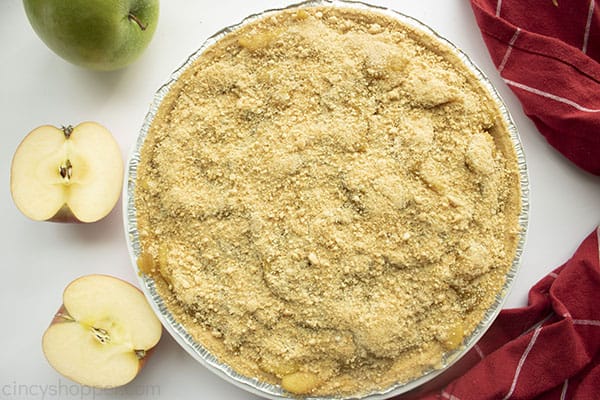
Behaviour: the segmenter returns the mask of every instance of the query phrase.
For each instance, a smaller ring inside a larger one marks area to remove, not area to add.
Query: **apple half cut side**
[[[74,128],[70,126],[61,128],[48,125],[37,127],[25,137],[15,152],[11,168],[11,192],[15,205],[25,216],[38,221],[71,222],[95,222],[106,216],[115,206],[120,196],[124,169],[120,148],[110,132],[100,124],[93,122],[84,122]]]
[[[77,279],[68,285],[63,294],[63,305],[53,319],[42,340],[42,349],[49,363],[57,372],[79,384],[100,388],[113,388],[126,384],[135,378],[150,354],[151,349],[159,342],[162,332],[162,326],[150,307],[141,291],[123,280],[105,275],[89,275]]]

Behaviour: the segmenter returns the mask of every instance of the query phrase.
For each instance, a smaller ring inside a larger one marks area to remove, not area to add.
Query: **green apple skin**
[[[124,67],[137,59],[149,44],[157,26],[159,11],[159,0],[23,0],[24,7],[29,20],[36,33],[51,50],[69,62],[84,67],[99,70],[114,70]]]

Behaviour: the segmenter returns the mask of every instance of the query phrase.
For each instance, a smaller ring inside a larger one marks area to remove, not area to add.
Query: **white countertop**
[[[126,247],[120,205],[103,221],[89,225],[33,222],[21,215],[12,202],[9,190],[9,171],[14,149],[29,131],[42,124],[65,125],[91,120],[100,122],[112,131],[121,147],[124,159],[128,155],[155,92],[176,68],[209,36],[221,28],[238,22],[249,14],[292,3],[272,0],[236,1],[230,0],[210,1],[170,0],[162,2],[159,25],[152,43],[139,61],[124,70],[112,73],[93,72],[70,65],[50,52],[31,29],[19,0],[5,0],[0,3],[0,74],[1,84],[0,105],[2,124],[0,135],[2,224],[0,246],[1,261],[0,310],[3,320],[0,338],[0,399],[89,399],[93,398],[238,399],[256,398],[217,377],[195,361],[166,333],[153,356],[135,381],[122,389],[92,392],[58,375],[46,362],[41,350],[42,334],[60,305],[63,288],[76,277],[93,273],[111,274],[137,284]],[[600,179],[580,171],[549,146],[522,111],[516,98],[502,81],[490,60],[468,2],[462,0],[376,1],[372,4],[389,6],[423,21],[464,50],[489,77],[505,100],[520,132],[529,167],[531,190],[530,226],[520,272],[506,305],[512,307],[525,305],[528,289],[544,275],[567,260],[581,241],[600,221]]]

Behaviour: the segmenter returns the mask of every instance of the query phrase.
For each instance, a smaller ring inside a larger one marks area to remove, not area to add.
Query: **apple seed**
[[[69,159],[67,159],[64,164],[62,164],[59,168],[59,173],[64,180],[68,182],[71,179],[72,175],[72,165]]]
[[[105,329],[93,327],[92,326],[91,330],[94,335],[94,336],[100,343],[105,344],[110,342],[111,341],[109,333]]]

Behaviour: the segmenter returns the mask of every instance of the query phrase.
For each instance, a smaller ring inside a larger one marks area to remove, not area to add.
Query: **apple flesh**
[[[123,179],[123,162],[120,149],[110,132],[101,125],[94,122],[85,122],[73,128],[69,126],[61,129],[47,125],[39,127],[30,132],[21,143],[14,154],[11,170],[11,194],[18,209],[29,218],[40,221],[48,220],[58,222],[94,222],[104,217],[113,209],[119,198]]]
[[[35,32],[49,48],[64,59],[74,64],[97,70],[113,70],[121,68],[136,60],[149,44],[157,26],[159,10],[159,0],[24,0],[23,4],[29,20]]]
[[[159,342],[162,332],[162,327],[141,291],[123,280],[105,275],[89,275],[76,279],[67,286],[63,294],[63,304],[43,336],[42,349],[50,365],[62,375],[82,385],[100,388],[114,388],[128,383],[136,377],[149,355],[150,350]]]

